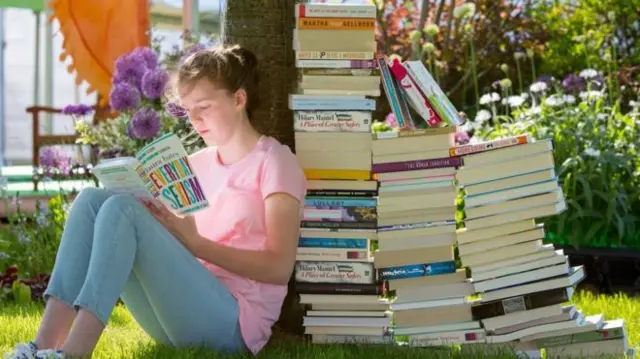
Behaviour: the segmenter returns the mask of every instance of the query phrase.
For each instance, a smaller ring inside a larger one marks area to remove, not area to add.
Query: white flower
[[[476,8],[474,3],[466,3],[459,6],[454,9],[454,18],[458,19],[462,18],[471,17],[475,12]]]
[[[568,104],[574,104],[576,102],[576,98],[572,95],[567,95],[563,96],[563,101]]]
[[[526,56],[527,55],[523,52],[515,52],[514,54],[514,58],[517,60],[524,59]]]
[[[599,157],[601,153],[599,150],[594,149],[590,147],[589,147],[584,150],[584,154],[587,156],[592,157]]]
[[[460,126],[460,130],[461,130],[468,133],[469,132],[473,129],[474,129],[473,123],[469,121],[467,121],[462,125]]]
[[[500,101],[501,98],[499,94],[495,92],[493,92],[489,94],[485,94],[480,98],[479,102],[481,105],[485,105],[496,102]]]
[[[540,114],[542,109],[541,108],[540,106],[536,106],[527,110],[527,114],[528,116]]]
[[[579,74],[579,76],[585,78],[585,79],[589,79],[594,78],[598,76],[598,72],[596,70],[592,69],[584,69],[586,70],[582,70]]]
[[[483,142],[481,141],[483,140],[475,136],[470,139],[469,144],[475,144]]]
[[[639,108],[640,106],[640,101],[636,101],[632,100],[630,101],[629,102],[629,106],[631,106],[633,108]]]
[[[564,105],[564,98],[561,96],[554,94],[545,99],[545,104],[548,106],[553,107],[557,107],[562,105],[563,103]]]
[[[547,90],[548,87],[546,83],[542,82],[534,82],[530,87],[530,91],[536,93],[542,92],[546,90]]]
[[[17,234],[18,240],[21,243],[29,243],[31,242],[31,238],[21,231],[20,230]]]
[[[597,114],[596,117],[598,120],[605,120],[609,118],[609,115],[601,113],[599,114]]]
[[[475,124],[480,125],[487,121],[491,119],[492,115],[488,110],[483,109],[479,111],[478,112],[474,120]]]
[[[508,97],[507,100],[508,105],[512,107],[519,107],[523,105],[526,100],[523,96],[514,95]]]
[[[597,99],[603,97],[603,96],[602,92],[598,91],[582,91],[584,92],[580,92],[579,96],[582,100],[586,100]]]

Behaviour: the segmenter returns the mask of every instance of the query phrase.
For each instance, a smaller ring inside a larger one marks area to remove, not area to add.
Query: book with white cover
[[[597,331],[603,329],[606,323],[604,319],[604,315],[601,313],[595,315],[589,316],[590,320],[584,325],[576,328],[570,328],[554,330],[530,335],[522,338],[522,340],[535,341],[543,338],[556,337],[566,335],[575,334],[593,331]]]
[[[456,322],[433,325],[423,326],[399,327],[394,327],[394,335],[399,336],[404,336],[439,332],[462,331],[481,329],[480,321],[470,321],[468,322]]]
[[[474,343],[485,343],[486,332],[482,329],[473,329],[475,330],[453,331],[449,332],[427,333],[409,336],[409,346],[416,347],[438,346],[449,345],[469,344]]]
[[[487,343],[503,343],[518,340],[529,335],[551,331],[579,327],[585,325],[592,325],[603,319],[597,316],[583,317],[585,316],[581,313],[575,319],[567,321],[540,325],[538,326],[530,327],[511,333],[500,335],[487,335]]]
[[[481,320],[483,327],[488,331],[494,331],[503,328],[517,325],[529,322],[536,319],[551,317],[561,315],[563,312],[563,308],[562,304],[555,304],[549,306],[514,312]]]
[[[473,271],[474,275],[478,273],[495,270],[504,267],[508,267],[530,262],[537,261],[555,256],[564,254],[563,249],[555,250],[553,244],[547,244],[542,246],[539,250],[534,253],[528,254],[521,256],[511,257],[505,260],[497,261],[491,263],[487,263],[482,265],[474,266]]]
[[[573,305],[567,305],[562,307],[563,311],[562,314],[548,317],[537,318],[526,322],[513,325],[494,329],[491,334],[498,335],[506,334],[517,331],[530,327],[546,324],[569,321],[576,318],[581,312]],[[521,339],[521,341],[528,341],[529,336]]]
[[[528,183],[537,183],[557,177],[555,170],[556,169],[551,168],[520,175],[512,176],[469,185],[464,187],[464,191],[466,195],[477,195],[521,186]]]
[[[464,164],[463,168],[482,167],[490,164],[499,163],[510,161],[518,161],[524,157],[553,151],[554,147],[551,139],[543,139],[515,146],[505,147],[491,151],[487,151],[468,155],[464,157]]]
[[[540,239],[544,239],[545,235],[544,226],[543,224],[538,224],[535,229],[526,231],[499,236],[497,236],[491,239],[479,241],[463,244],[459,244],[458,248],[460,256],[464,256],[472,254],[479,253],[498,248],[511,245],[535,240]]]
[[[564,255],[560,254],[545,258],[514,265],[501,267],[494,270],[475,273],[473,275],[473,280],[477,282],[484,281],[489,279],[502,277],[533,270],[540,268],[557,265],[564,263],[568,261],[568,257]]]
[[[527,184],[519,187],[476,195],[469,196],[465,196],[465,209],[494,204],[506,201],[512,201],[517,199],[530,197],[547,193],[560,191],[560,194],[562,194],[557,178],[553,178],[553,179],[542,182]],[[550,202],[552,204],[564,198],[560,198],[555,201]],[[543,203],[544,205],[548,203]]]
[[[569,273],[570,269],[568,261],[563,262],[565,263],[535,269],[523,272],[513,274],[497,278],[489,279],[481,281],[474,281],[474,287],[476,291],[480,293],[492,291],[532,282],[540,281],[540,280],[564,275]]]
[[[311,317],[305,316],[303,319],[303,326],[324,326],[347,327],[384,327],[393,325],[392,324],[391,316],[387,317],[378,318],[372,317]]]
[[[481,296],[481,301],[486,302],[493,301],[516,296],[523,295],[528,293],[552,289],[558,288],[562,288],[576,285],[584,279],[585,275],[584,266],[574,266],[567,275],[521,285],[514,286],[483,293]]]

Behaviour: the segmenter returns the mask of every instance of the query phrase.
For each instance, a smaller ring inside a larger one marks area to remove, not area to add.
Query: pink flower
[[[385,123],[392,128],[398,128],[399,126],[399,124],[395,115],[393,112],[390,112],[385,118]]]
[[[463,145],[467,144],[470,140],[470,138],[467,132],[463,131],[459,132],[456,132],[454,137],[456,145]]]

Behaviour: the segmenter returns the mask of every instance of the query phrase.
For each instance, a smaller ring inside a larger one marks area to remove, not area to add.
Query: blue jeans
[[[92,312],[105,326],[120,296],[141,327],[156,341],[176,347],[203,346],[225,352],[246,351],[239,327],[239,317],[237,301],[217,278],[212,274],[140,204],[130,195],[113,195],[100,188],[85,188],[75,199],[69,212],[50,281],[44,295],[45,299],[52,296],[77,309],[82,308]]]

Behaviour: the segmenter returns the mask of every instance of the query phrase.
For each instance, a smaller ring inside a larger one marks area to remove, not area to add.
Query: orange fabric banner
[[[77,85],[85,81],[90,85],[87,93],[97,92],[101,101],[101,105],[107,104],[111,87],[111,78],[113,74],[115,61],[118,57],[131,51],[140,46],[149,46],[150,42],[148,34],[150,25],[149,0],[54,0],[49,3],[52,13],[49,21],[58,20],[63,38],[63,49],[59,60],[64,61],[69,56],[72,62],[67,71],[75,74]]]

